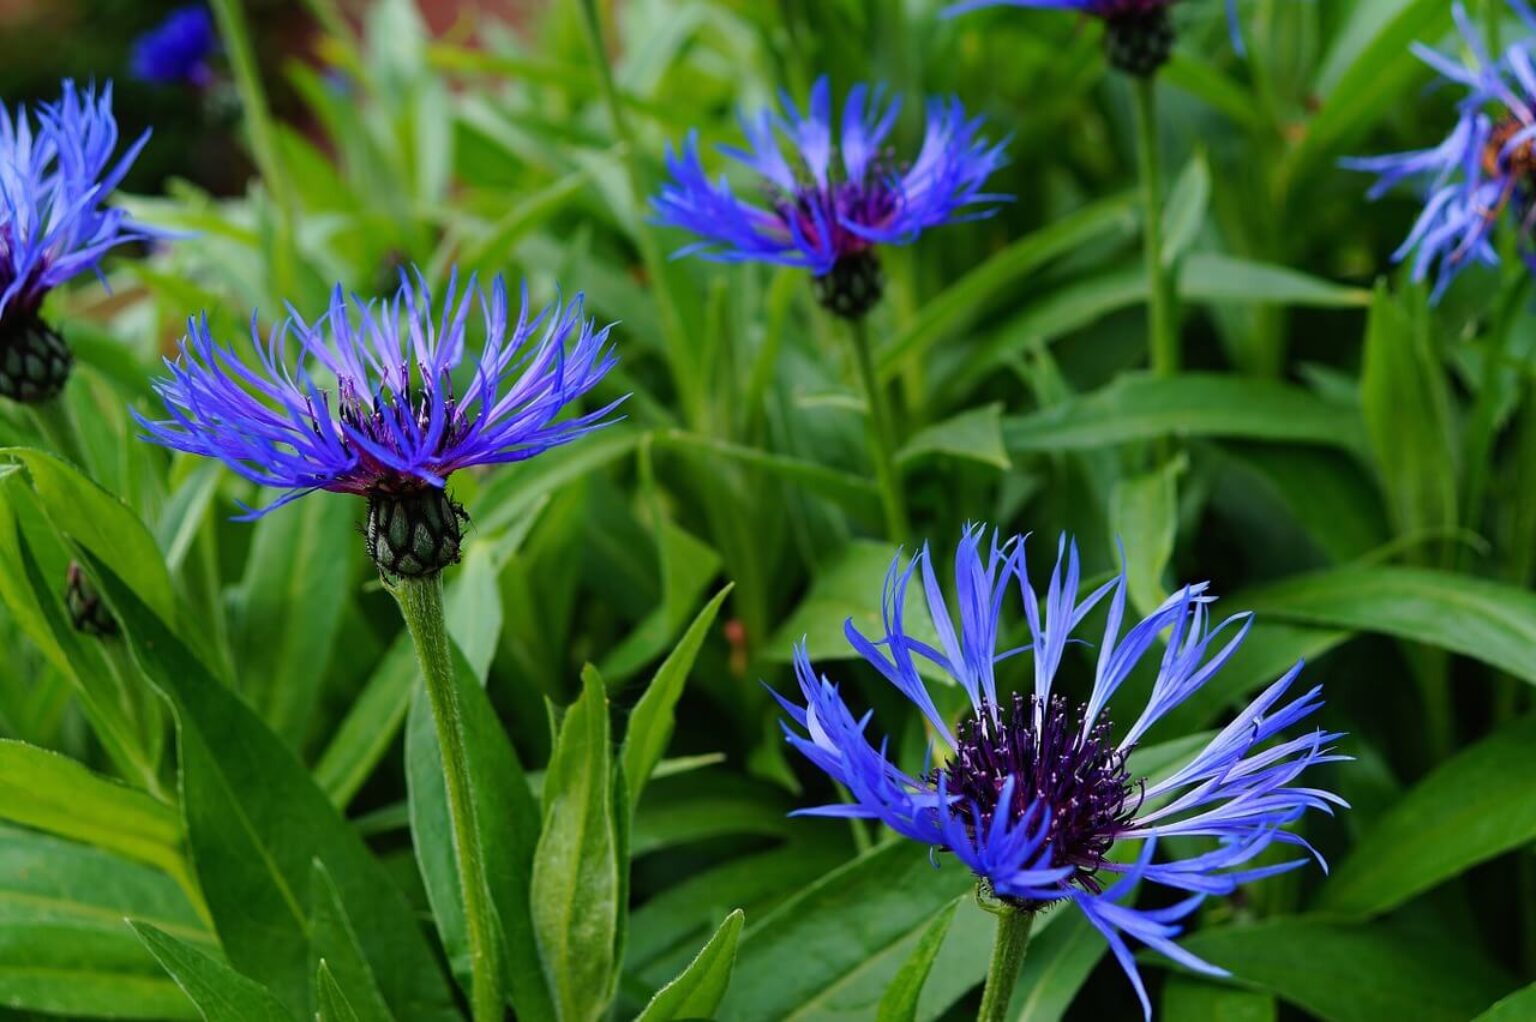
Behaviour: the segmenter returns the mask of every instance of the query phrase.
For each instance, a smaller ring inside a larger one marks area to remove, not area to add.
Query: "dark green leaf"
[[[1434,645],[1487,663],[1536,684],[1536,661],[1529,653],[1536,645],[1536,595],[1508,585],[1442,571],[1392,566],[1372,567],[1347,567],[1296,577],[1235,598],[1263,616],[1327,627],[1379,632],[1410,641]]]
[[[1373,915],[1390,910],[1472,866],[1536,840],[1536,799],[1532,798],[1531,778],[1536,777],[1536,718],[1526,718],[1473,745],[1440,766],[1408,792],[1352,849],[1322,890],[1317,908],[1340,915]]]
[[[398,1018],[447,1021],[457,1018],[449,989],[404,898],[356,834],[326,798],[288,747],[216,679],[159,621],[107,565],[87,555],[88,565],[121,623],[137,664],[176,706],[179,725],[184,815],[199,879],[224,949],[237,969],[261,982],[297,1014],[309,1014],[313,977],[308,948],[308,916],[300,893],[308,889],[313,860],[321,859],[331,871],[371,966]]]
[[[320,1005],[325,1001],[320,976],[328,975],[359,1022],[393,1022],[393,1016],[386,1004],[332,880],[323,865],[317,860],[314,864],[310,894],[311,925],[310,934],[311,951],[316,970],[315,1004]]]
[[[1446,377],[1430,352],[1426,311],[1411,312],[1381,284],[1375,292],[1367,328],[1361,382],[1361,404],[1374,459],[1398,535],[1408,536],[1427,533],[1443,534],[1457,525],[1455,455]]]
[[[622,882],[612,798],[612,759],[605,685],[596,671],[589,666],[583,673],[583,693],[567,713],[546,774],[543,825],[532,868],[532,919],[547,974],[553,979],[558,1016],[565,1022],[586,1022],[601,1017],[616,984],[617,964],[614,957],[620,914],[627,908],[618,902]]]
[[[1190,373],[1164,380],[1142,375],[1123,376],[1102,390],[1023,417],[1004,420],[1004,435],[1010,452],[1021,453],[1101,448],[1171,434],[1188,437],[1209,436],[1319,444],[1356,449],[1364,442],[1361,424],[1356,411],[1328,403],[1301,389],[1277,382],[1226,375]]]
[[[84,1018],[195,1019],[193,1006],[166,976],[124,923],[125,917],[151,921],[211,950],[214,941],[179,888],[159,871],[84,846],[9,827],[0,827],[0,1004],[19,1009]]]
[[[1238,982],[1271,992],[1328,1022],[1380,1022],[1385,1019],[1412,1019],[1416,1022],[1464,1022],[1509,989],[1512,981],[1476,949],[1457,942],[1420,933],[1408,934],[1377,925],[1355,926],[1304,917],[1274,919],[1250,926],[1221,928],[1199,932],[1181,942],[1186,950],[1213,964],[1230,970]]]
[[[1278,1011],[1274,998],[1263,993],[1239,989],[1203,979],[1174,975],[1164,987],[1160,1017],[1168,1022],[1276,1022]]]
[[[959,904],[957,899],[939,913],[922,933],[908,958],[902,964],[880,1002],[875,1022],[915,1022],[919,999],[939,951],[947,935]]]
[[[737,909],[729,915],[715,934],[683,972],[673,981],[659,991],[637,1018],[635,1022],[662,1022],[713,1017],[728,987],[735,958],[737,943],[744,921],[743,913]]]
[[[1532,984],[1500,1000],[1487,1010],[1476,1016],[1473,1022],[1526,1022],[1536,1016],[1536,984]]]
[[[681,696],[689,673],[723,603],[733,587],[727,585],[701,610],[673,650],[657,670],[645,692],[634,706],[621,750],[631,810],[638,804],[645,785],[664,755],[674,727],[676,703]]]
[[[885,844],[819,880],[751,927],[743,934],[733,983],[719,1014],[743,1022],[810,1018],[871,967],[888,968],[891,976],[905,956],[908,940],[916,940],[939,910],[975,886],[973,876],[950,862],[935,870],[921,848],[902,841]],[[868,1007],[880,1000],[878,991]]]
[[[278,999],[260,985],[213,958],[150,924],[135,921],[130,923],[140,939],[196,1006],[205,1022],[293,1022],[293,1017]]]

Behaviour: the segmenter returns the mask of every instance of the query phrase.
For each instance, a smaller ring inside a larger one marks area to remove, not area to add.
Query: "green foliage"
[[[206,463],[141,444],[127,409],[156,414],[149,383],[191,314],[206,313],[221,339],[269,329],[287,306],[314,317],[334,284],[375,297],[412,263],[437,287],[453,269],[526,281],[535,303],[581,288],[622,359],[589,407],[627,395],[623,422],[543,457],[452,477],[452,494],[470,513],[462,559],[443,578],[478,836],[488,877],[508,1012],[522,1022],[640,1019],[959,1020],[974,1016],[994,929],[964,868],[855,821],[788,817],[842,797],[786,749],[771,689],[788,695],[798,641],[909,771],[924,770],[929,730],[847,645],[844,624],[879,631],[882,580],[898,549],[948,549],[968,520],[1081,544],[1088,587],[1123,566],[1141,614],[1186,582],[1210,579],[1225,611],[1258,614],[1243,650],[1149,735],[1133,766],[1156,775],[1193,753],[1247,700],[1302,658],[1347,756],[1307,777],[1354,807],[1294,825],[1333,870],[1302,869],[1206,902],[1181,943],[1232,974],[1196,977],[1151,952],[1140,957],[1160,1019],[1517,1020],[1536,1015],[1536,717],[1536,334],[1515,228],[1501,228],[1502,271],[1471,268],[1438,306],[1388,259],[1418,211],[1409,191],[1370,205],[1340,157],[1435,144],[1454,114],[1409,44],[1442,42],[1452,23],[1446,0],[1241,4],[1247,58],[1231,53],[1219,2],[1179,3],[1177,53],[1158,81],[1160,150],[1169,172],[1158,258],[1174,283],[1184,370],[1148,374],[1142,227],[1128,86],[1104,70],[1096,26],[1056,11],[1006,10],[943,21],[938,0],[558,0],[504,25],[483,12],[433,38],[413,0],[306,3],[323,32],[303,63],[281,57],[285,7],[219,0],[226,77],[207,98],[235,138],[180,153],[156,127],[153,166],[179,168],[163,194],[115,199],[145,221],[189,235],[106,266],[113,298],[87,279],[49,298],[78,363],[60,410],[81,455],[63,455],[26,414],[0,408],[0,630],[10,665],[0,689],[0,999],[7,1017],[445,1022],[465,1017],[471,952],[436,730],[408,633],[362,552],[362,501],[318,492],[251,525],[229,517],[276,496]],[[803,93],[826,70],[837,92],[878,79],[906,98],[891,149],[916,151],[921,94],[957,94],[1010,142],[1010,164],[987,186],[1019,201],[882,252],[888,296],[869,318],[874,364],[894,410],[895,467],[914,521],[911,536],[886,536],[855,366],[802,271],[669,259],[687,240],[647,222],[668,142],[739,143],[735,109]],[[1097,929],[1067,907],[1040,916],[1008,1016],[1020,1022],[1139,1017],[1135,999]],[[122,631],[102,640],[74,631],[61,593],[71,561],[96,582]],[[124,83],[125,123],[195,100]],[[1094,649],[1066,650],[1066,684],[1086,681]],[[1028,655],[999,663],[1005,686],[1027,683]],[[1144,667],[1115,696],[1134,705],[1153,681]],[[922,613],[908,613],[907,634],[937,642]],[[965,697],[934,679],[942,712]]]

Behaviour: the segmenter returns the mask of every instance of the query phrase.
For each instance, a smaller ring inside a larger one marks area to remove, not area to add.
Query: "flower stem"
[[[26,408],[43,439],[47,442],[57,456],[84,471],[86,467],[83,457],[83,450],[75,423],[62,394],[48,400],[27,404]]]
[[[1173,282],[1163,258],[1163,222],[1162,174],[1157,127],[1155,78],[1136,78],[1133,84],[1135,120],[1140,175],[1144,201],[1144,256],[1148,287],[1148,338],[1151,368],[1156,377],[1171,377],[1179,371],[1181,358],[1177,328],[1173,317],[1174,305]]]
[[[868,406],[869,437],[877,482],[883,501],[888,540],[898,543],[908,542],[910,530],[900,476],[895,460],[894,426],[885,392],[876,372],[866,320],[861,318],[850,322],[850,336],[861,386]]]
[[[1004,902],[984,905],[997,916],[997,932],[981,1005],[977,1018],[978,1022],[1005,1022],[1013,991],[1021,972],[1031,935],[1034,913],[1017,908]]]
[[[505,1015],[501,982],[501,953],[471,787],[465,725],[457,689],[446,622],[440,572],[424,578],[396,578],[389,583],[414,642],[437,729],[455,852],[462,891],[472,971],[471,1004],[473,1022],[501,1022]]]

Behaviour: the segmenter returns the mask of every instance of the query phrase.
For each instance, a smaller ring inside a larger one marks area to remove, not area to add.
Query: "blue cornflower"
[[[1169,10],[1177,0],[965,0],[947,7],[944,16],[949,17],[985,8],[1005,6],[1009,7],[1070,10],[1101,19],[1107,24],[1106,48],[1111,64],[1126,73],[1145,77],[1155,72],[1171,55],[1174,36]],[[1237,0],[1225,0],[1233,47],[1240,53],[1244,52],[1237,16]]]
[[[805,707],[779,697],[794,726],[784,725],[791,744],[849,792],[852,801],[801,811],[808,815],[874,819],[909,838],[952,853],[1010,907],[1029,911],[1071,901],[1105,937],[1150,1015],[1150,1004],[1124,937],[1135,938],[1195,970],[1220,973],[1170,941],[1206,895],[1229,893],[1242,883],[1297,868],[1307,860],[1253,866],[1251,862],[1275,841],[1311,848],[1284,827],[1309,810],[1345,804],[1335,794],[1294,784],[1307,766],[1342,759],[1329,746],[1339,735],[1322,731],[1272,743],[1277,735],[1321,706],[1320,688],[1283,703],[1302,666],[1298,665],[1269,687],[1201,750],[1156,784],[1130,775],[1126,758],[1157,721],[1195,692],[1230,660],[1250,628],[1251,616],[1239,615],[1211,628],[1206,584],[1187,586],[1122,635],[1128,585],[1123,574],[1080,600],[1078,551],[1063,540],[1043,604],[1026,574],[1023,537],[983,550],[985,529],[972,526],[959,543],[955,567],[958,631],[926,548],[904,567],[898,556],[885,581],[883,638],[871,641],[849,622],[844,629],[853,648],[917,707],[951,754],[919,774],[906,773],[891,760],[887,742],[871,743],[870,716],[853,713],[834,684],[815,673],[803,644],[795,651],[795,668]],[[1065,649],[1088,613],[1108,597],[1108,614],[1089,696],[1076,706],[1054,687]],[[1149,702],[1116,740],[1107,715],[1113,695],[1166,634]],[[970,709],[956,729],[942,716],[919,671],[920,663],[944,673],[969,696]],[[902,630],[908,586],[919,568],[937,649]],[[1028,646],[999,651],[1002,607],[1016,582],[1030,633]],[[996,665],[1025,652],[1032,654],[1032,683],[1023,694],[1000,693]],[[1161,885],[1189,895],[1168,908],[1139,910],[1130,899],[1138,882]],[[1208,837],[1214,846],[1202,853],[1154,861],[1161,838]],[[1109,851],[1123,842],[1142,842],[1133,861],[1111,861]]]
[[[134,412],[148,440],[173,449],[215,458],[252,482],[286,491],[272,503],[243,517],[255,518],[316,489],[366,496],[370,507],[369,545],[380,565],[397,575],[428,574],[457,559],[461,511],[443,492],[449,474],[464,468],[524,460],[604,426],[617,401],[587,414],[558,419],[566,405],[592,390],[615,363],[608,333],[584,316],[582,295],[531,316],[526,288],[516,322],[509,321],[506,287],[498,276],[487,293],[473,281],[460,291],[455,273],[438,305],[418,271],[414,284],[402,270],[400,287],[390,300],[366,302],[335,287],[325,316],[310,324],[293,311],[263,342],[254,315],[251,324],[253,368],[238,351],[213,337],[206,316],[192,319],[178,359],[166,362],[171,375],[154,383],[169,418],[154,422]],[[470,312],[483,321],[484,343],[457,391],[453,375],[465,363]],[[419,516],[427,517],[435,555],[411,548]]]
[[[86,271],[95,271],[104,255],[118,245],[155,236],[157,232],[131,220],[125,212],[105,204],[149,138],[147,131],[123,153],[117,154],[118,130],[112,111],[112,87],[78,89],[66,79],[60,100],[32,109],[19,105],[13,112],[0,102],[0,395],[22,401],[43,401],[56,395],[66,382],[72,358],[64,340],[38,317],[45,297],[53,288]]]
[[[203,4],[195,3],[177,9],[165,17],[159,24],[138,36],[134,43],[131,64],[132,74],[141,81],[162,85],[183,84],[206,86],[212,81],[212,72],[207,59],[218,49],[218,39],[211,15]]]
[[[875,246],[911,244],[926,228],[991,215],[984,204],[1004,198],[981,192],[986,179],[1005,161],[1003,144],[990,144],[980,136],[981,118],[968,118],[958,98],[930,100],[924,142],[914,162],[898,167],[885,150],[899,110],[900,100],[885,101],[883,86],[856,85],[848,95],[836,141],[829,82],[824,76],[813,87],[808,110],[802,113],[788,95],[782,95],[783,115],[767,110],[741,118],[750,150],[722,146],[720,150],[755,172],[762,202],[739,199],[724,177],[711,181],[701,163],[696,132],[690,133],[680,153],[668,146],[667,165],[672,179],[652,202],[657,222],[694,232],[701,240],[679,252],[726,262],[754,261],[807,268],[817,277],[818,293],[833,312],[858,319],[879,299],[882,286]]]
[[[1424,206],[1409,235],[1392,257],[1399,262],[1413,255],[1412,274],[1418,282],[1435,275],[1434,297],[1437,301],[1458,274],[1474,261],[1496,266],[1499,259],[1490,237],[1503,211],[1512,207],[1520,223],[1520,240],[1527,262],[1532,262],[1530,237],[1536,218],[1533,190],[1536,185],[1536,74],[1531,59],[1536,40],[1524,38],[1509,47],[1498,60],[1491,55],[1459,0],[1451,7],[1460,33],[1475,62],[1469,67],[1416,42],[1413,51],[1447,81],[1466,88],[1455,127],[1441,143],[1429,149],[1341,161],[1345,167],[1380,175],[1368,194],[1374,200],[1404,180],[1422,182],[1426,195]],[[1510,7],[1535,32],[1536,18],[1524,0],[1509,0]]]

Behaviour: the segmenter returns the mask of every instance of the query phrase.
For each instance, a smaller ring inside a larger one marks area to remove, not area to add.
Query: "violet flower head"
[[[218,50],[219,42],[210,12],[204,4],[195,3],[177,9],[135,40],[131,60],[131,69],[134,77],[145,82],[162,85],[186,84],[201,87],[207,86],[213,78],[208,59]]]
[[[1522,254],[1536,272],[1531,235],[1536,226],[1536,70],[1532,58],[1536,39],[1528,35],[1509,46],[1500,56],[1488,53],[1482,34],[1459,0],[1451,7],[1460,33],[1474,62],[1469,66],[1420,44],[1413,45],[1416,55],[1440,74],[1443,81],[1464,89],[1455,126],[1441,142],[1427,149],[1344,160],[1342,166],[1379,176],[1367,195],[1376,200],[1402,182],[1420,186],[1425,202],[1412,229],[1393,257],[1395,261],[1411,261],[1413,278],[1419,282],[1434,277],[1433,299],[1437,300],[1464,269],[1476,263],[1496,265],[1500,260],[1492,239],[1495,227],[1507,213],[1517,223]],[[1524,0],[1508,0],[1511,7],[1534,34],[1536,17]]]
[[[414,281],[402,271],[400,289],[387,301],[365,301],[335,288],[327,313],[311,324],[293,312],[263,340],[253,315],[250,348],[241,351],[213,337],[206,315],[192,320],[179,357],[155,385],[168,417],[155,422],[135,413],[147,439],[168,448],[218,459],[249,481],[284,491],[274,502],[243,517],[255,518],[315,490],[355,494],[369,499],[369,548],[380,568],[394,575],[431,574],[458,559],[462,510],[445,495],[446,479],[457,470],[529,459],[606,425],[618,401],[584,414],[562,416],[568,405],[594,388],[616,362],[605,328],[584,317],[582,295],[531,314],[526,288],[515,320],[511,318],[505,284],[498,276],[487,292],[471,281],[461,289],[455,273],[437,302],[418,271]],[[482,325],[483,347],[472,355],[467,342],[472,317]]]
[[[804,112],[785,94],[782,114],[766,110],[741,119],[749,148],[720,147],[723,152],[751,171],[762,199],[753,202],[738,196],[724,177],[712,180],[703,168],[696,133],[690,135],[679,152],[668,147],[667,164],[671,180],[652,201],[656,222],[691,232],[700,240],[678,252],[725,262],[759,262],[808,268],[816,278],[818,297],[835,314],[858,320],[878,301],[884,288],[876,250],[881,245],[909,245],[930,227],[988,216],[1003,197],[982,192],[987,178],[1005,162],[1004,147],[981,137],[982,119],[968,117],[958,99],[929,101],[923,146],[911,162],[897,162],[887,144],[901,106],[898,100],[886,101],[883,88],[858,85],[851,89],[839,120],[834,119],[829,81],[824,77],[817,82]]]
[[[112,86],[78,88],[66,79],[59,100],[32,108],[0,106],[0,396],[23,402],[47,401],[63,390],[73,359],[62,337],[40,317],[47,293],[82,273],[97,272],[104,255],[117,246],[158,236],[159,232],[138,223],[106,202],[150,137],[147,131],[120,153],[118,127],[112,111]]]
[[[806,815],[870,819],[960,861],[990,894],[1025,912],[1070,902],[1101,933],[1132,982],[1149,1018],[1150,1004],[1127,940],[1128,936],[1199,972],[1221,973],[1172,942],[1203,899],[1306,864],[1310,855],[1256,866],[1255,859],[1276,843],[1312,850],[1289,826],[1311,809],[1326,811],[1345,802],[1332,793],[1298,783],[1307,767],[1342,759],[1330,746],[1340,735],[1319,730],[1286,739],[1281,734],[1322,706],[1319,687],[1287,699],[1301,664],[1273,683],[1203,747],[1156,780],[1135,775],[1131,756],[1157,722],[1213,678],[1236,653],[1252,622],[1246,614],[1212,625],[1206,584],[1186,586],[1144,619],[1126,628],[1127,581],[1123,574],[1081,598],[1078,551],[1063,538],[1044,599],[1027,577],[1023,536],[1004,543],[973,526],[959,542],[954,571],[955,603],[947,602],[927,548],[903,566],[899,556],[886,577],[883,637],[869,639],[848,622],[844,629],[851,647],[916,706],[944,750],[932,754],[919,773],[902,769],[868,715],[852,711],[837,686],[814,671],[803,643],[793,658],[803,704],[779,696],[789,742],[848,792],[850,801],[800,811]],[[1069,699],[1056,682],[1064,659],[1090,610],[1107,603],[1106,627],[1098,642],[1091,689],[1080,703]],[[1118,729],[1109,722],[1115,696],[1137,664],[1151,660],[1157,668],[1149,699]],[[957,727],[940,712],[919,667],[951,678],[970,702]],[[938,645],[930,645],[903,628],[908,592],[920,568],[922,594]],[[1000,651],[1003,608],[1015,591],[1023,604],[1028,644]],[[1133,895],[1138,884],[1170,888],[1180,899],[1156,910],[1137,908]],[[1023,683],[1022,691],[1008,692],[998,668],[1017,656]],[[1165,838],[1206,838],[1204,851]]]

